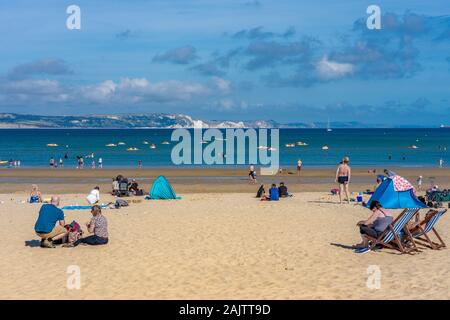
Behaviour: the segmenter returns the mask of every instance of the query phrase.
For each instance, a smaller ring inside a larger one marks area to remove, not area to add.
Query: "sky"
[[[0,112],[53,115],[137,113],[180,113],[207,120],[274,120],[282,123],[338,121],[355,121],[369,124],[434,126],[450,123],[450,2],[446,0],[422,1],[348,0],[344,1],[258,0],[167,0],[25,1],[0,1]],[[80,7],[80,29],[68,29],[66,22],[70,15],[66,10],[71,4]],[[371,4],[380,7],[380,29],[368,29],[366,22],[370,15],[366,10]]]

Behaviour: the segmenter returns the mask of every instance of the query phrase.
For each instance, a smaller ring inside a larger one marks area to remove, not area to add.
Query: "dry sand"
[[[337,199],[322,192],[297,193],[293,198],[283,199],[279,202],[259,202],[252,193],[182,194],[183,199],[178,201],[144,201],[119,210],[103,210],[110,227],[110,242],[107,246],[45,249],[40,249],[33,227],[40,206],[22,203],[27,197],[23,192],[0,196],[0,242],[2,257],[0,264],[0,299],[247,299],[450,299],[450,255],[448,250],[435,251],[428,249],[416,255],[400,255],[390,249],[359,255],[344,247],[360,241],[355,223],[367,216],[368,210],[354,204],[336,204]],[[66,285],[68,277],[67,267],[74,264],[81,268],[81,289],[68,289]],[[367,288],[368,269],[373,264],[381,269],[381,289]],[[89,211],[66,211],[66,221],[75,220],[83,224],[90,216]],[[448,217],[444,216],[437,227],[444,240],[448,242],[450,226]],[[83,195],[63,195],[63,205],[85,202]],[[107,202],[110,196],[102,195],[102,201]]]

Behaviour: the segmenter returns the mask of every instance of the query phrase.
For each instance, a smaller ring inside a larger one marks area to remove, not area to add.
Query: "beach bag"
[[[72,221],[71,223],[65,226],[65,227],[69,232],[68,231],[67,242],[69,243],[73,243],[78,240],[81,239],[83,232],[80,225],[75,221]]]

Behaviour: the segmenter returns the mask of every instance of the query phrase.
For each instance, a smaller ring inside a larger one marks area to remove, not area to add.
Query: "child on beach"
[[[32,185],[32,191],[31,189],[29,203],[41,203],[42,201],[42,195],[38,188],[39,187],[35,184]]]
[[[94,205],[91,210],[92,216],[91,221],[85,224],[87,228],[89,233],[94,233],[88,237],[82,238],[74,242],[72,246],[76,246],[82,243],[90,245],[104,245],[108,243],[108,226],[106,217],[102,215],[101,209],[98,205]]]
[[[249,173],[248,175],[250,179],[251,182],[252,180],[255,184],[257,182],[256,178],[256,174],[255,169],[253,164],[251,164],[249,169]]]
[[[302,167],[302,161],[300,158],[297,162],[297,174],[299,177]]]
[[[417,190],[420,191],[422,189],[423,177],[421,176],[419,176],[417,180]]]

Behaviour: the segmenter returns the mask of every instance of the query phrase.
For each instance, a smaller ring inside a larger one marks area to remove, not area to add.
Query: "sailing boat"
[[[330,127],[330,122],[328,117],[327,130],[326,128],[327,132],[332,132],[332,129]]]

